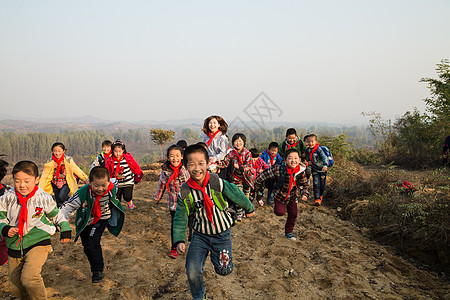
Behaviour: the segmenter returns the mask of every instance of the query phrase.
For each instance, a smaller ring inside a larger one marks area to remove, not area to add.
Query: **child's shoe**
[[[92,283],[98,283],[102,281],[103,277],[103,275],[101,271],[94,271],[92,277]]]
[[[243,215],[243,210],[242,208],[238,208],[236,211],[237,217],[237,221],[242,221]]]
[[[259,207],[260,206],[264,206],[264,203],[262,199],[258,200]]]
[[[170,252],[169,257],[174,258],[172,259],[176,259],[178,255],[176,249],[177,248],[172,248]]]
[[[132,200],[128,202],[127,201],[128,207],[131,211],[132,210],[134,209],[134,205]]]
[[[316,199],[314,203],[314,206],[321,206],[322,199],[320,198],[318,199]]]
[[[293,233],[287,233],[286,232],[285,237],[292,241],[296,241],[296,239]]]

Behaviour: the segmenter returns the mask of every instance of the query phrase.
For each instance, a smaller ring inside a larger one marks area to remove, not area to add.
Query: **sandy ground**
[[[299,204],[299,216],[294,231],[298,241],[289,241],[284,236],[284,225],[286,217],[276,217],[269,206],[257,207],[255,218],[247,219],[232,228],[234,272],[226,277],[221,277],[214,272],[211,262],[207,259],[204,275],[208,299],[450,299],[450,284],[439,280],[435,274],[420,270],[394,254],[393,250],[370,240],[365,232],[338,218],[335,211],[324,206],[317,208],[309,204]],[[168,256],[170,245],[170,215],[164,200],[158,206],[150,199],[156,187],[157,171],[146,171],[148,181],[143,181],[135,187],[135,210],[131,211],[127,208],[124,229],[117,238],[106,232],[102,238],[103,252],[105,262],[104,281],[92,285],[90,268],[80,242],[61,245],[58,236],[54,236],[52,242],[54,249],[43,268],[42,274],[50,299],[190,299],[190,294],[184,267],[185,255],[172,260]],[[7,265],[0,267],[0,299],[12,299],[8,288]]]

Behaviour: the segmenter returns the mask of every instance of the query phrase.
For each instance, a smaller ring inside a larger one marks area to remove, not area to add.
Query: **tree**
[[[155,129],[150,129],[151,140],[154,142],[159,145],[161,153],[161,158],[162,160],[164,156],[163,153],[163,145],[172,140],[173,140],[174,136],[175,136],[175,132],[171,130]]]
[[[381,113],[371,112],[362,112],[363,116],[373,117],[369,121],[370,124],[368,128],[375,140],[375,144],[381,153],[385,162],[391,158],[393,153],[392,141],[393,137],[393,130],[391,120],[385,120],[381,117]]]
[[[198,132],[193,130],[189,128],[184,128],[182,131],[182,137],[186,139],[189,145],[190,144],[195,143],[199,141],[199,136]]]

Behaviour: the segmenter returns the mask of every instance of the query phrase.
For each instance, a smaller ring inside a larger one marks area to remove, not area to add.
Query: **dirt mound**
[[[207,260],[204,274],[208,299],[430,299],[450,299],[448,283],[440,282],[435,275],[418,269],[394,254],[392,250],[368,239],[367,233],[338,218],[335,211],[326,207],[315,208],[309,205],[300,204],[298,221],[294,232],[298,239],[294,242],[286,239],[283,234],[285,217],[276,217],[268,206],[257,208],[257,217],[245,220],[232,228],[235,270],[230,276],[222,277],[215,274],[211,262]],[[55,235],[53,242],[54,251],[50,256],[42,272],[50,299],[190,299],[184,264],[185,255],[173,260],[168,257],[170,245],[170,216],[165,202],[158,205],[149,200],[156,187],[156,182],[145,181],[135,187],[135,211],[126,210],[125,227],[117,239],[107,232],[102,239],[105,262],[104,281],[98,285],[90,282],[91,272],[80,242],[62,246]],[[2,266],[0,298],[10,299],[7,278],[7,266]]]

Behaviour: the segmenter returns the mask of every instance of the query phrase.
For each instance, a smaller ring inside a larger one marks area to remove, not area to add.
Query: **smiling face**
[[[168,159],[170,163],[173,167],[177,167],[181,162],[183,158],[182,154],[181,154],[180,150],[176,149],[172,149],[169,153]]]
[[[235,149],[239,152],[244,148],[244,142],[241,138],[237,138],[234,142],[233,145]]]
[[[305,142],[306,146],[311,149],[313,149],[317,143],[317,141],[315,137],[308,137]]]
[[[276,156],[278,152],[278,148],[277,147],[273,147],[269,149],[268,152],[271,157],[272,157]]]
[[[115,157],[118,158],[122,157],[122,156],[124,152],[122,148],[120,147],[115,147],[113,151]]]
[[[90,184],[92,191],[98,196],[102,195],[105,191],[107,191],[109,184],[109,178],[105,176],[106,177],[98,178],[94,177]]]
[[[106,146],[106,145],[102,147],[102,150],[105,155],[109,155],[109,154],[111,151],[111,146]]]
[[[297,152],[292,152],[290,153],[289,153],[285,160],[286,166],[293,169],[299,165],[300,159],[300,158]]]
[[[218,121],[216,121],[218,120],[214,118],[210,120],[208,125],[209,129],[211,132],[213,134],[219,130],[219,126],[220,126]]]
[[[295,134],[291,134],[286,137],[287,142],[291,145],[295,143],[297,139],[297,136]]]
[[[195,181],[200,185],[202,185],[203,181],[206,176],[207,170],[209,166],[209,164],[204,154],[204,153],[199,152],[195,152],[187,155],[187,162],[186,166],[191,178]]]
[[[54,146],[52,150],[52,154],[58,159],[60,159],[63,155],[65,151],[66,150],[64,150],[59,146]]]
[[[18,172],[13,175],[14,182],[14,186],[15,190],[23,196],[26,196],[31,193],[39,181],[39,177],[37,177],[33,176],[21,171]]]

